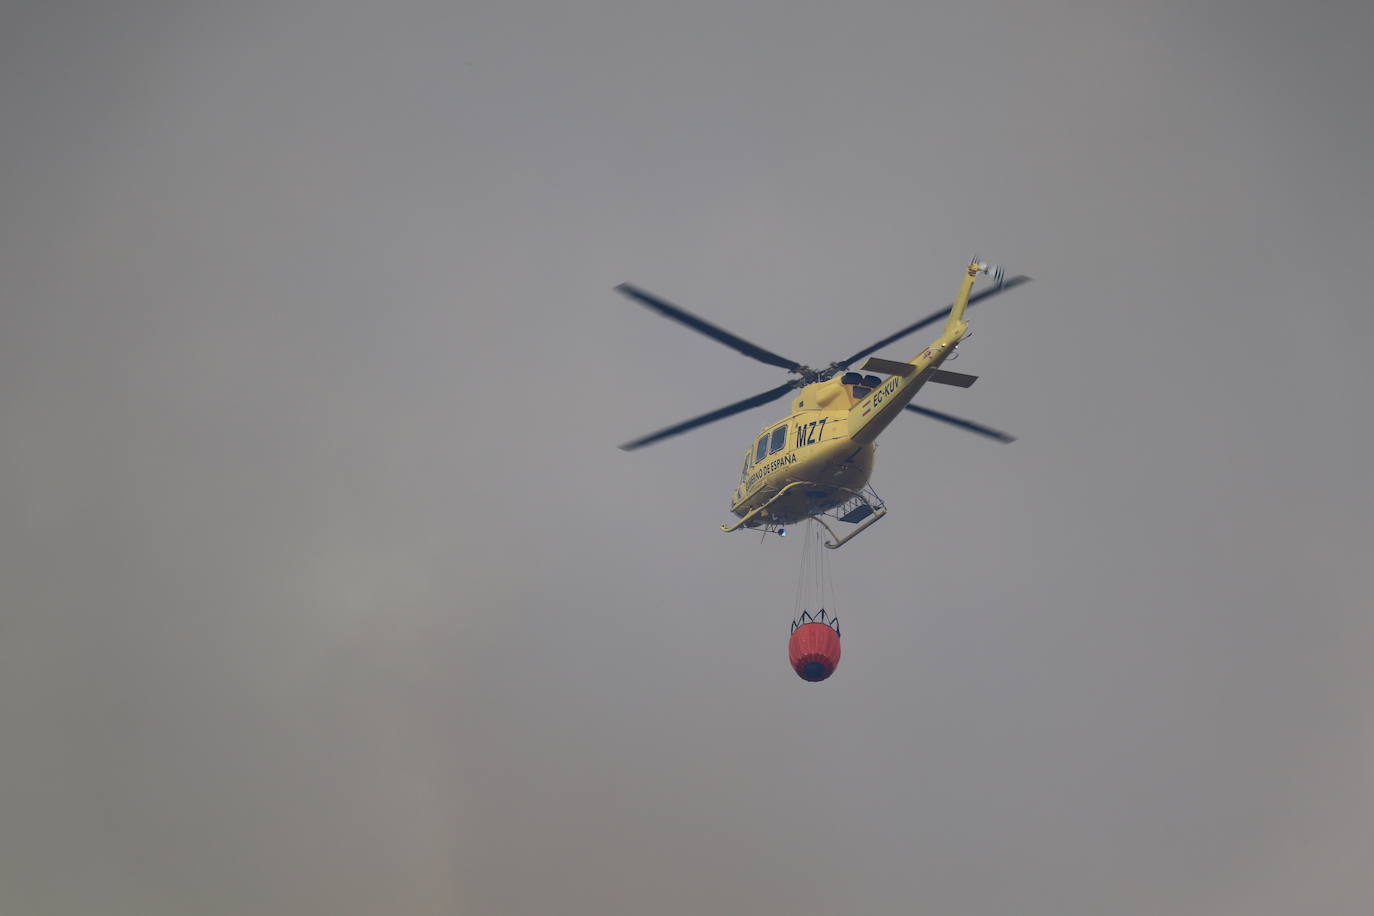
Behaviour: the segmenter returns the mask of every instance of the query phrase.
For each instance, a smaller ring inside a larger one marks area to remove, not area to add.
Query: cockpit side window
[[[783,448],[786,442],[787,424],[783,424],[772,431],[771,436],[771,441],[769,449],[770,453],[776,452]]]
[[[769,436],[766,434],[758,439],[754,457],[755,462],[762,460],[768,451]]]

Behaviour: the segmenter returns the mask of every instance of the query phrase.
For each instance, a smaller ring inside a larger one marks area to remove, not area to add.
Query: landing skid
[[[829,534],[832,540],[823,542],[828,549],[838,549],[888,514],[885,505],[870,486],[861,491],[843,489],[851,497],[843,503],[827,511],[809,516],[821,524]],[[771,507],[795,488],[816,485],[805,481],[795,481],[788,484],[766,502],[753,510],[734,523],[720,526],[723,532],[733,532],[743,527],[762,528],[767,532],[783,533],[784,526],[776,522],[770,521],[760,525],[751,524]],[[833,521],[858,525],[841,538],[824,518],[829,516]]]
[[[854,494],[852,498],[829,512],[812,517],[830,533],[833,540],[825,542],[825,547],[836,550],[873,525],[887,514],[886,506],[870,486],[862,492]],[[825,520],[824,515],[829,515],[833,520],[858,525],[841,539],[835,531]]]

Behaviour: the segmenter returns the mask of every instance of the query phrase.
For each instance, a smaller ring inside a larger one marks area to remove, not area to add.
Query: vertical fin
[[[960,290],[947,320],[946,329],[952,328],[962,322],[972,288],[979,273],[988,273],[992,280],[1000,285],[1003,281],[1004,275],[1000,267],[981,262],[975,253],[967,269],[966,276],[961,284]]]

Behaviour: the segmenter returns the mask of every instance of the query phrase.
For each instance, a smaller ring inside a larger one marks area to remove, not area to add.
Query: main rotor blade
[[[615,290],[662,314],[718,341],[746,355],[765,363],[790,370],[800,368],[801,364],[751,343],[690,313],[685,310],[628,283],[621,283]]]
[[[943,309],[933,313],[856,353],[838,364],[841,368],[848,368],[853,362],[878,350],[906,336],[945,318],[953,308],[953,303]],[[967,304],[971,306],[999,293],[1030,281],[1030,276],[1018,275],[1006,279],[1001,285],[988,288],[970,296]]]
[[[921,415],[933,418],[994,439],[1003,443],[1009,443],[1015,441],[1015,437],[1008,434],[974,422],[913,404],[907,404],[905,409]]]
[[[790,381],[773,389],[664,429],[619,446],[623,450],[629,451],[690,430],[697,427],[770,402],[779,398],[794,390],[794,384]]]

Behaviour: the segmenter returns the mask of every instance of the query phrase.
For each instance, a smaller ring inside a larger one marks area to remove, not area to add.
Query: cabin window
[[[771,443],[769,449],[770,453],[779,451],[785,445],[786,439],[787,425],[785,424],[772,431],[771,438]]]
[[[766,434],[758,440],[754,458],[755,462],[762,460],[768,452],[769,436]]]
[[[873,389],[871,387],[861,386],[855,386],[853,389],[853,397],[858,400],[861,400],[871,394]]]

